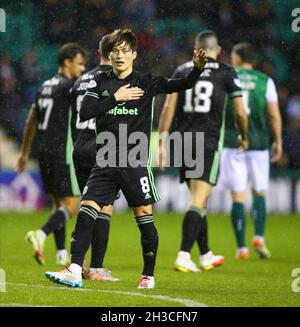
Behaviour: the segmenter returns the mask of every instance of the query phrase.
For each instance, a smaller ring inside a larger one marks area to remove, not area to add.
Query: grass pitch
[[[246,262],[238,261],[234,258],[235,252],[235,243],[229,217],[225,215],[209,215],[210,246],[215,253],[225,255],[225,265],[208,272],[194,273],[181,273],[173,271],[173,266],[180,243],[182,215],[172,213],[154,214],[160,238],[156,270],[156,288],[152,290],[138,290],[137,287],[142,267],[142,257],[138,229],[130,212],[114,213],[111,223],[110,239],[105,260],[105,267],[109,268],[121,281],[116,283],[106,282],[84,281],[84,289],[73,289],[51,283],[44,276],[45,271],[60,270],[55,264],[55,254],[54,241],[52,235],[47,241],[45,250],[46,266],[40,266],[33,260],[31,247],[23,240],[27,231],[39,228],[44,222],[49,212],[44,211],[33,213],[0,213],[0,267],[6,271],[6,292],[0,292],[0,306],[97,306],[101,307],[122,306],[200,306],[205,304],[209,306],[300,306],[300,293],[293,292],[291,286],[293,279],[291,275],[293,269],[300,267],[300,246],[299,241],[300,217],[288,215],[273,215],[269,217],[266,236],[272,255],[271,260],[261,260],[254,251],[250,248],[250,259]],[[247,224],[247,240],[250,247],[253,231],[252,221],[248,219]],[[67,244],[69,248],[70,235],[74,228],[75,220],[68,222],[68,231]],[[199,253],[195,244],[192,254],[194,262],[199,263]]]

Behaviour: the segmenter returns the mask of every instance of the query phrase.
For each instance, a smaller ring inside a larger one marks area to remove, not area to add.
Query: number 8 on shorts
[[[150,191],[150,187],[148,177],[146,176],[141,178],[140,177],[140,181],[142,188],[143,193],[148,193]]]

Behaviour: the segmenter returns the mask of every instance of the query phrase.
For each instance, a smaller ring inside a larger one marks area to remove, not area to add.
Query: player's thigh
[[[212,190],[212,185],[206,181],[201,180],[191,179],[189,184],[190,196],[190,200],[189,204],[190,206],[194,206],[202,208],[206,207],[208,198]]]
[[[44,158],[43,157],[39,158],[39,164],[41,177],[44,189],[46,193],[51,194],[53,194],[52,193],[54,189],[52,182],[53,184],[53,176],[54,168],[52,163],[48,158]]]
[[[218,145],[215,140],[209,140],[208,138],[206,146],[204,150],[204,156],[202,164],[195,164],[189,167],[185,161],[180,169],[180,181],[189,183],[190,180],[200,180],[212,185],[216,185],[218,177],[221,157],[221,153],[218,149]]]
[[[228,188],[232,192],[242,192],[246,191],[247,187],[248,179],[248,173],[245,153],[238,153],[237,149],[233,149],[225,148],[223,151],[220,172],[220,181],[223,187]]]
[[[119,188],[115,181],[113,177],[115,173],[109,168],[104,168],[102,169],[98,168],[93,169],[84,189],[82,195],[82,199],[81,203],[90,205],[89,202],[95,202],[99,208],[102,208],[111,205],[113,205],[119,190]]]
[[[120,187],[127,201],[129,206],[133,208],[135,207],[146,206],[157,202],[160,198],[155,185],[154,180],[153,174],[150,168],[142,167],[134,168],[130,167],[128,168],[118,168],[116,175],[115,174],[116,181]]]
[[[74,165],[77,180],[80,191],[82,193],[87,182],[89,178],[93,167],[79,165],[77,164]]]
[[[217,183],[217,186],[222,189],[224,189],[228,188],[228,184],[225,167],[228,154],[228,149],[224,148],[221,153],[221,157],[219,171],[219,175]]]
[[[252,187],[255,192],[266,192],[268,188],[269,181],[270,165],[270,158],[268,150],[263,150],[261,151],[247,151],[246,156],[247,154],[247,164],[249,173],[249,177]]]
[[[52,167],[52,194],[57,197],[61,198],[66,197],[78,197],[81,193],[78,184],[73,163],[68,164],[68,163],[62,161],[56,160]]]

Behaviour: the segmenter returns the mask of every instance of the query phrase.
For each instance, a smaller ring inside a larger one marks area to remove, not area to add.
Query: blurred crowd
[[[61,44],[71,41],[77,41],[89,51],[88,70],[97,64],[96,52],[99,38],[118,27],[131,27],[137,34],[139,45],[139,56],[136,64],[138,69],[152,72],[158,74],[171,75],[176,66],[191,58],[194,38],[197,33],[204,29],[211,29],[217,32],[223,49],[221,60],[230,64],[230,50],[235,43],[243,41],[251,42],[256,46],[259,59],[258,68],[273,77],[277,85],[284,124],[284,146],[285,154],[279,165],[283,167],[300,167],[300,73],[300,50],[298,46],[300,39],[300,33],[294,33],[291,28],[291,10],[297,7],[297,1],[263,0],[187,0],[183,1],[165,0],[49,0],[41,1],[35,0],[13,1],[5,0],[1,6],[12,19],[8,21],[7,32],[0,35],[0,41],[4,46],[0,48],[0,128],[4,129],[7,135],[20,142],[25,119],[37,89],[43,81],[55,73],[55,53]],[[162,98],[157,101],[156,121],[161,109]]]

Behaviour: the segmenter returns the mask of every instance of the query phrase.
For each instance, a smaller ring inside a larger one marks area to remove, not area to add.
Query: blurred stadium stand
[[[255,45],[260,59],[258,68],[273,77],[277,84],[284,127],[284,156],[277,166],[272,167],[272,181],[270,187],[269,206],[272,211],[300,211],[300,46],[300,33],[294,33],[291,28],[292,19],[291,14],[293,8],[300,7],[298,0],[283,1],[279,0],[212,0],[208,1],[196,0],[177,1],[171,0],[128,0],[124,1],[110,0],[50,0],[40,1],[36,0],[16,1],[5,0],[0,2],[7,15],[7,31],[0,34],[0,173],[4,175],[4,171],[12,170],[16,161],[17,147],[20,143],[25,119],[37,89],[43,81],[55,73],[57,49],[65,42],[76,41],[89,50],[90,55],[88,68],[95,66],[97,62],[96,54],[98,41],[101,36],[119,27],[130,26],[137,32],[139,43],[138,69],[152,72],[158,74],[171,75],[174,68],[191,57],[194,37],[200,31],[207,28],[215,30],[219,36],[223,51],[221,60],[229,64],[231,46],[237,42],[248,41]],[[180,186],[172,176],[159,174],[157,182],[163,198],[157,208],[184,210],[185,203],[184,186]],[[229,209],[223,207],[224,197],[221,190],[216,189],[210,203],[211,209],[220,211]],[[156,126],[164,97],[157,97],[155,120]],[[0,201],[0,208],[5,206],[5,201]],[[175,200],[170,190],[176,194]],[[179,201],[178,194],[183,194]],[[2,185],[0,179],[0,195]]]

